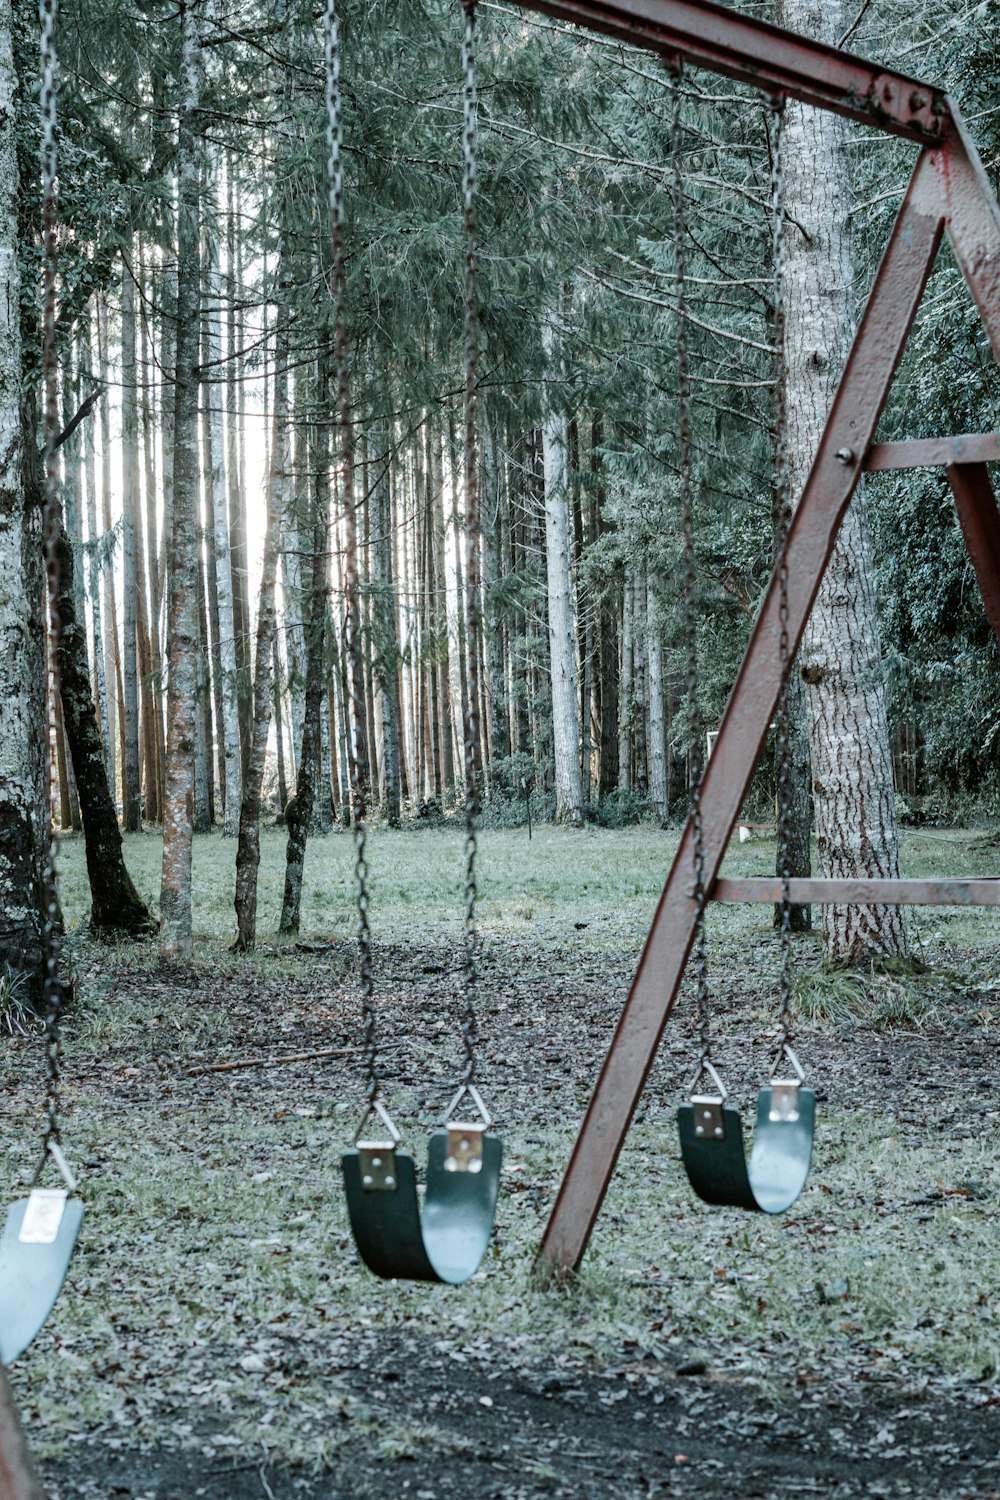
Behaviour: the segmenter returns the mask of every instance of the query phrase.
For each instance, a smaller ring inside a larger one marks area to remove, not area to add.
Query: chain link
[[[787,452],[787,415],[784,361],[786,339],[783,142],[784,100],[775,97],[771,102],[767,118],[770,165],[773,286],[774,415],[773,532],[779,584],[779,658],[783,687],[777,716],[778,786],[778,870],[781,886],[779,927],[781,951],[780,974],[780,1016],[783,1048],[792,1041],[792,1017],[790,861],[791,776],[792,772],[790,705],[787,683],[789,659],[789,620],[787,542],[791,513]]]
[[[345,542],[344,588],[346,612],[345,630],[348,662],[348,690],[353,750],[351,784],[352,824],[354,838],[358,949],[363,1021],[363,1052],[368,1102],[372,1106],[381,1095],[381,1080],[378,1067],[377,1022],[373,991],[366,830],[368,772],[364,680],[360,632],[360,588],[354,476],[353,439],[346,304],[346,265],[344,230],[343,123],[339,21],[334,0],[327,0],[324,25],[328,166],[335,315],[335,359]]]
[[[44,549],[48,638],[47,711],[49,825],[43,880],[44,921],[43,928],[44,956],[43,1000],[45,1012],[45,1047],[47,1076],[42,1166],[51,1146],[60,1143],[60,1085],[62,988],[60,983],[61,925],[57,880],[58,840],[56,830],[57,780],[56,776],[57,696],[61,690],[59,656],[61,644],[59,543],[61,528],[61,504],[56,444],[59,428],[56,322],[58,258],[57,55],[55,31],[58,7],[57,0],[40,0],[40,152],[43,224],[42,297],[42,367],[44,394]]]
[[[477,423],[478,367],[478,316],[476,187],[478,119],[475,47],[475,0],[462,0],[465,17],[463,56],[465,78],[463,117],[465,266],[464,289],[464,445],[467,692],[464,707],[465,829],[465,912],[462,1032],[464,1061],[463,1082],[474,1084],[476,1075],[478,952],[476,860],[477,850],[479,707],[479,652],[480,638],[478,602],[479,576],[478,546],[479,518]]]
[[[686,650],[686,688],[689,722],[690,813],[693,839],[693,896],[696,910],[693,961],[696,982],[702,1066],[711,1060],[710,1010],[705,915],[706,904],[704,835],[701,796],[703,772],[703,730],[698,693],[699,681],[697,635],[697,571],[692,476],[690,390],[688,365],[685,258],[686,219],[683,186],[681,95],[683,67],[679,59],[671,67],[671,187],[675,264],[679,494],[683,547],[684,593],[684,634]]]

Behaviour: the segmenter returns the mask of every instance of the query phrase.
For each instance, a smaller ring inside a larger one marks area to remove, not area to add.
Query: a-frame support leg
[[[0,1364],[0,1497],[4,1500],[45,1500],[45,1496],[28,1448],[4,1368]]]
[[[945,227],[937,175],[937,151],[925,151],[918,161],[870,295],[808,479],[787,536],[789,659],[794,659],[842,519],[851,499]],[[659,902],[631,989],[589,1106],[539,1251],[540,1262],[567,1270],[579,1265],[681,982],[694,934],[695,910],[691,894],[692,830],[689,821]],[[779,652],[779,588],[773,576],[707,766],[702,800],[707,886],[714,882],[784,685]]]
[[[946,472],[955,498],[960,524],[968,551],[975,570],[989,619],[996,636],[1000,641],[1000,516],[987,465],[983,463],[947,465]]]

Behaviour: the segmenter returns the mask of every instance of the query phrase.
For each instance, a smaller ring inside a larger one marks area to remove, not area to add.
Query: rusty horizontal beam
[[[873,444],[866,455],[864,467],[867,472],[881,472],[913,468],[989,462],[1000,462],[1000,433],[968,434],[941,438],[919,439]]]
[[[523,9],[543,13],[555,19],[588,28],[671,59],[679,57],[692,64],[735,79],[772,94],[786,95],[922,144],[938,142],[948,129],[950,110],[946,94],[933,86],[893,71],[709,0],[514,0]]]
[[[904,879],[846,879],[794,878],[789,881],[789,896],[792,904],[907,905],[1000,906],[1000,878],[946,878],[938,880]],[[775,904],[781,901],[781,881],[775,877],[721,878],[716,881],[710,896],[713,901]]]

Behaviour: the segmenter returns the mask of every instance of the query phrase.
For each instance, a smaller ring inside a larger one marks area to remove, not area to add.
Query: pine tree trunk
[[[822,877],[898,877],[898,838],[865,495],[860,485],[842,527],[809,623],[800,656],[807,703],[818,858]],[[786,225],[788,447],[792,495],[801,492],[845,362],[855,324],[853,259],[849,233],[850,187],[845,150],[846,127],[839,117],[789,101],[786,108],[784,154]],[[861,961],[874,955],[906,955],[907,939],[902,907],[824,906],[824,957],[837,962]],[[817,0],[780,0],[782,24],[833,43],[844,23],[841,3],[820,6]]]
[[[666,722],[659,611],[660,582],[652,569],[648,569],[646,581],[646,613],[649,693],[649,748],[648,752],[650,791],[650,798],[655,814],[661,823],[666,821],[668,810],[666,759]]]
[[[142,403],[142,417],[145,475],[145,555],[148,578],[148,608],[147,615],[149,678],[148,682],[149,738],[151,749],[151,780],[146,781],[147,815],[152,822],[162,823],[165,762],[165,731],[163,711],[163,658],[161,646],[162,596],[160,584],[161,560],[158,542],[157,483],[155,452],[155,387],[157,369],[148,321],[143,318],[142,361],[145,388]],[[145,271],[141,280],[147,285]]]
[[[328,503],[326,471],[324,467],[317,489],[312,537],[311,594],[306,646],[307,658],[302,737],[295,794],[286,807],[288,834],[285,881],[279,932],[297,934],[300,922],[302,881],[307,838],[311,826],[317,789],[317,777],[322,765],[322,713],[325,665],[325,625],[329,606],[328,569],[326,560]]]
[[[8,0],[0,0],[0,373],[0,578],[0,638],[5,643],[0,656],[0,968],[25,978],[29,1000],[40,999],[43,968],[40,880],[48,818],[48,802],[44,766],[45,711],[41,646],[43,639],[40,516],[27,513],[22,465],[24,457],[24,415],[19,406],[22,390],[21,335],[19,316],[21,294],[17,234],[18,170],[14,134],[16,80],[11,47],[11,8]],[[9,1419],[14,1409],[7,1402],[5,1416]]]
[[[381,702],[382,726],[382,750],[380,761],[384,769],[385,809],[388,826],[399,828],[401,813],[401,787],[400,710],[398,686],[399,640],[392,551],[393,533],[391,491],[388,468],[388,454],[377,450],[372,454],[371,467],[377,476],[370,497],[373,526],[372,548],[373,570],[371,597],[373,661]]]
[[[228,506],[228,532],[227,541],[232,587],[234,688],[239,739],[239,793],[234,806],[232,836],[238,835],[239,809],[242,798],[243,774],[249,757],[251,704],[249,595],[244,473],[243,424],[240,412],[240,398],[243,387],[238,374],[238,362],[242,357],[242,329],[237,308],[242,292],[242,238],[237,232],[237,216],[242,203],[235,159],[231,154],[227,160],[227,272],[229,283],[229,305],[227,315],[227,421],[226,425]],[[227,814],[226,834],[230,834],[231,817]]]
[[[117,608],[115,590],[114,568],[109,563],[104,571],[105,659],[105,675],[108,686],[108,708],[106,750],[109,766],[109,784],[113,800],[117,797],[118,770],[123,760],[119,747],[120,741],[122,690]],[[99,403],[102,459],[101,468],[101,515],[104,534],[109,537],[112,531],[111,508],[111,437],[110,404],[105,376],[109,366],[106,305],[102,293],[97,300],[98,365],[103,384]]]
[[[111,735],[106,674],[104,631],[102,622],[101,583],[98,548],[96,455],[93,423],[87,422],[85,433],[86,512],[89,548],[87,572],[91,611],[92,642],[98,722],[103,741],[107,783],[113,806],[114,762],[111,747]],[[87,380],[92,376],[92,354],[89,335],[84,341],[84,375]]]
[[[192,912],[191,891],[194,759],[196,726],[195,687],[199,647],[197,525],[199,477],[198,450],[200,279],[199,150],[196,126],[200,100],[200,50],[195,8],[186,0],[180,2],[182,36],[181,79],[182,101],[178,134],[177,300],[172,512],[170,534],[167,738],[161,902],[160,952],[165,959],[188,959],[192,950]]]
[[[555,784],[555,821],[577,827],[583,824],[577,689],[575,626],[570,548],[568,439],[566,417],[550,404],[542,426],[544,486],[545,544],[548,592],[548,631],[551,683],[552,725]],[[548,368],[558,377],[561,367],[554,325],[550,316],[543,329],[543,344]]]
[[[84,629],[77,613],[74,587],[75,569],[72,549],[64,533],[59,542],[60,585],[59,610],[61,629],[59,660],[63,717],[81,809],[91,901],[90,927],[95,932],[145,935],[155,930],[150,914],[138,894],[125,866],[121,832],[107,779],[106,765],[92,698]]]
[[[271,448],[267,490],[267,504],[257,625],[252,728],[248,766],[244,777],[236,862],[235,908],[238,927],[235,951],[249,951],[256,941],[257,889],[260,855],[260,812],[266,751],[271,718],[272,656],[275,634],[275,586],[282,517],[289,463],[288,444],[288,313],[285,305],[279,305],[276,329]],[[283,285],[280,273],[276,284]]]
[[[633,609],[634,578],[632,570],[626,566],[622,594],[622,625],[620,635],[620,645],[618,737],[618,785],[624,791],[630,790],[632,786],[632,732],[635,710],[634,700]]]
[[[134,276],[130,265],[123,269],[122,296],[122,399],[121,403],[122,447],[123,628],[122,651],[124,746],[123,781],[123,823],[126,832],[138,832],[141,826],[140,750],[139,739],[139,674],[137,624],[137,533],[140,511],[140,479],[137,393],[139,381],[136,353],[136,304]]]

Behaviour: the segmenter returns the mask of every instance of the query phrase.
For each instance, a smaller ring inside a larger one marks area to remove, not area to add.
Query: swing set
[[[537,1255],[541,1265],[561,1272],[579,1267],[693,949],[698,977],[702,1046],[689,1104],[680,1106],[681,1155],[695,1191],[709,1202],[780,1213],[799,1193],[809,1171],[814,1101],[791,1046],[787,934],[791,903],[1000,905],[1000,880],[720,879],[719,869],[775,712],[779,713],[779,784],[787,773],[787,728],[780,728],[783,688],[842,521],[863,472],[943,465],[993,631],[1000,637],[1000,519],[987,465],[1000,459],[1000,438],[994,433],[876,444],[876,428],[940,244],[945,233],[1000,358],[1000,213],[979,157],[953,102],[939,89],[706,0],[515,0],[523,8],[642,47],[661,57],[677,79],[684,65],[719,73],[760,89],[774,105],[772,129],[787,97],[901,137],[920,149],[801,497],[792,514],[782,464],[783,413],[779,401],[775,471],[782,520],[775,569],[710,756],[695,780],[693,806]],[[498,1192],[501,1147],[476,1081],[476,747],[478,618],[470,604],[470,678],[464,720],[466,789],[464,1067],[443,1127],[432,1133],[422,1207],[413,1163],[382,1098],[377,1053],[367,889],[362,666],[346,312],[340,67],[334,0],[326,0],[327,102],[339,432],[347,559],[345,584],[351,711],[356,726],[352,769],[367,1108],[342,1172],[357,1248],[378,1276],[462,1283],[476,1270],[488,1245]],[[738,1115],[710,1058],[703,916],[708,900],[779,903],[782,911],[782,1037],[769,1085],[760,1092],[754,1148],[748,1164]],[[47,1113],[41,1161],[29,1196],[11,1207],[0,1245],[0,1361],[12,1361],[38,1332],[59,1293],[84,1212],[59,1140],[59,1006],[55,849],[45,879]],[[42,0],[43,376],[45,390],[46,564],[52,701],[58,688],[55,0]],[[476,150],[474,0],[464,0],[465,502],[469,599],[476,595]],[[694,685],[694,568],[684,316],[678,318],[682,512],[684,517],[689,686]],[[674,200],[678,251],[683,257],[681,196],[675,89]],[[773,182],[776,276],[780,292],[780,183]],[[62,1174],[64,1187],[44,1190],[37,1185],[51,1159]],[[0,1460],[10,1456],[7,1418],[0,1412]],[[32,1494],[27,1481],[11,1480],[11,1496]],[[683,313],[683,265],[677,267]]]

